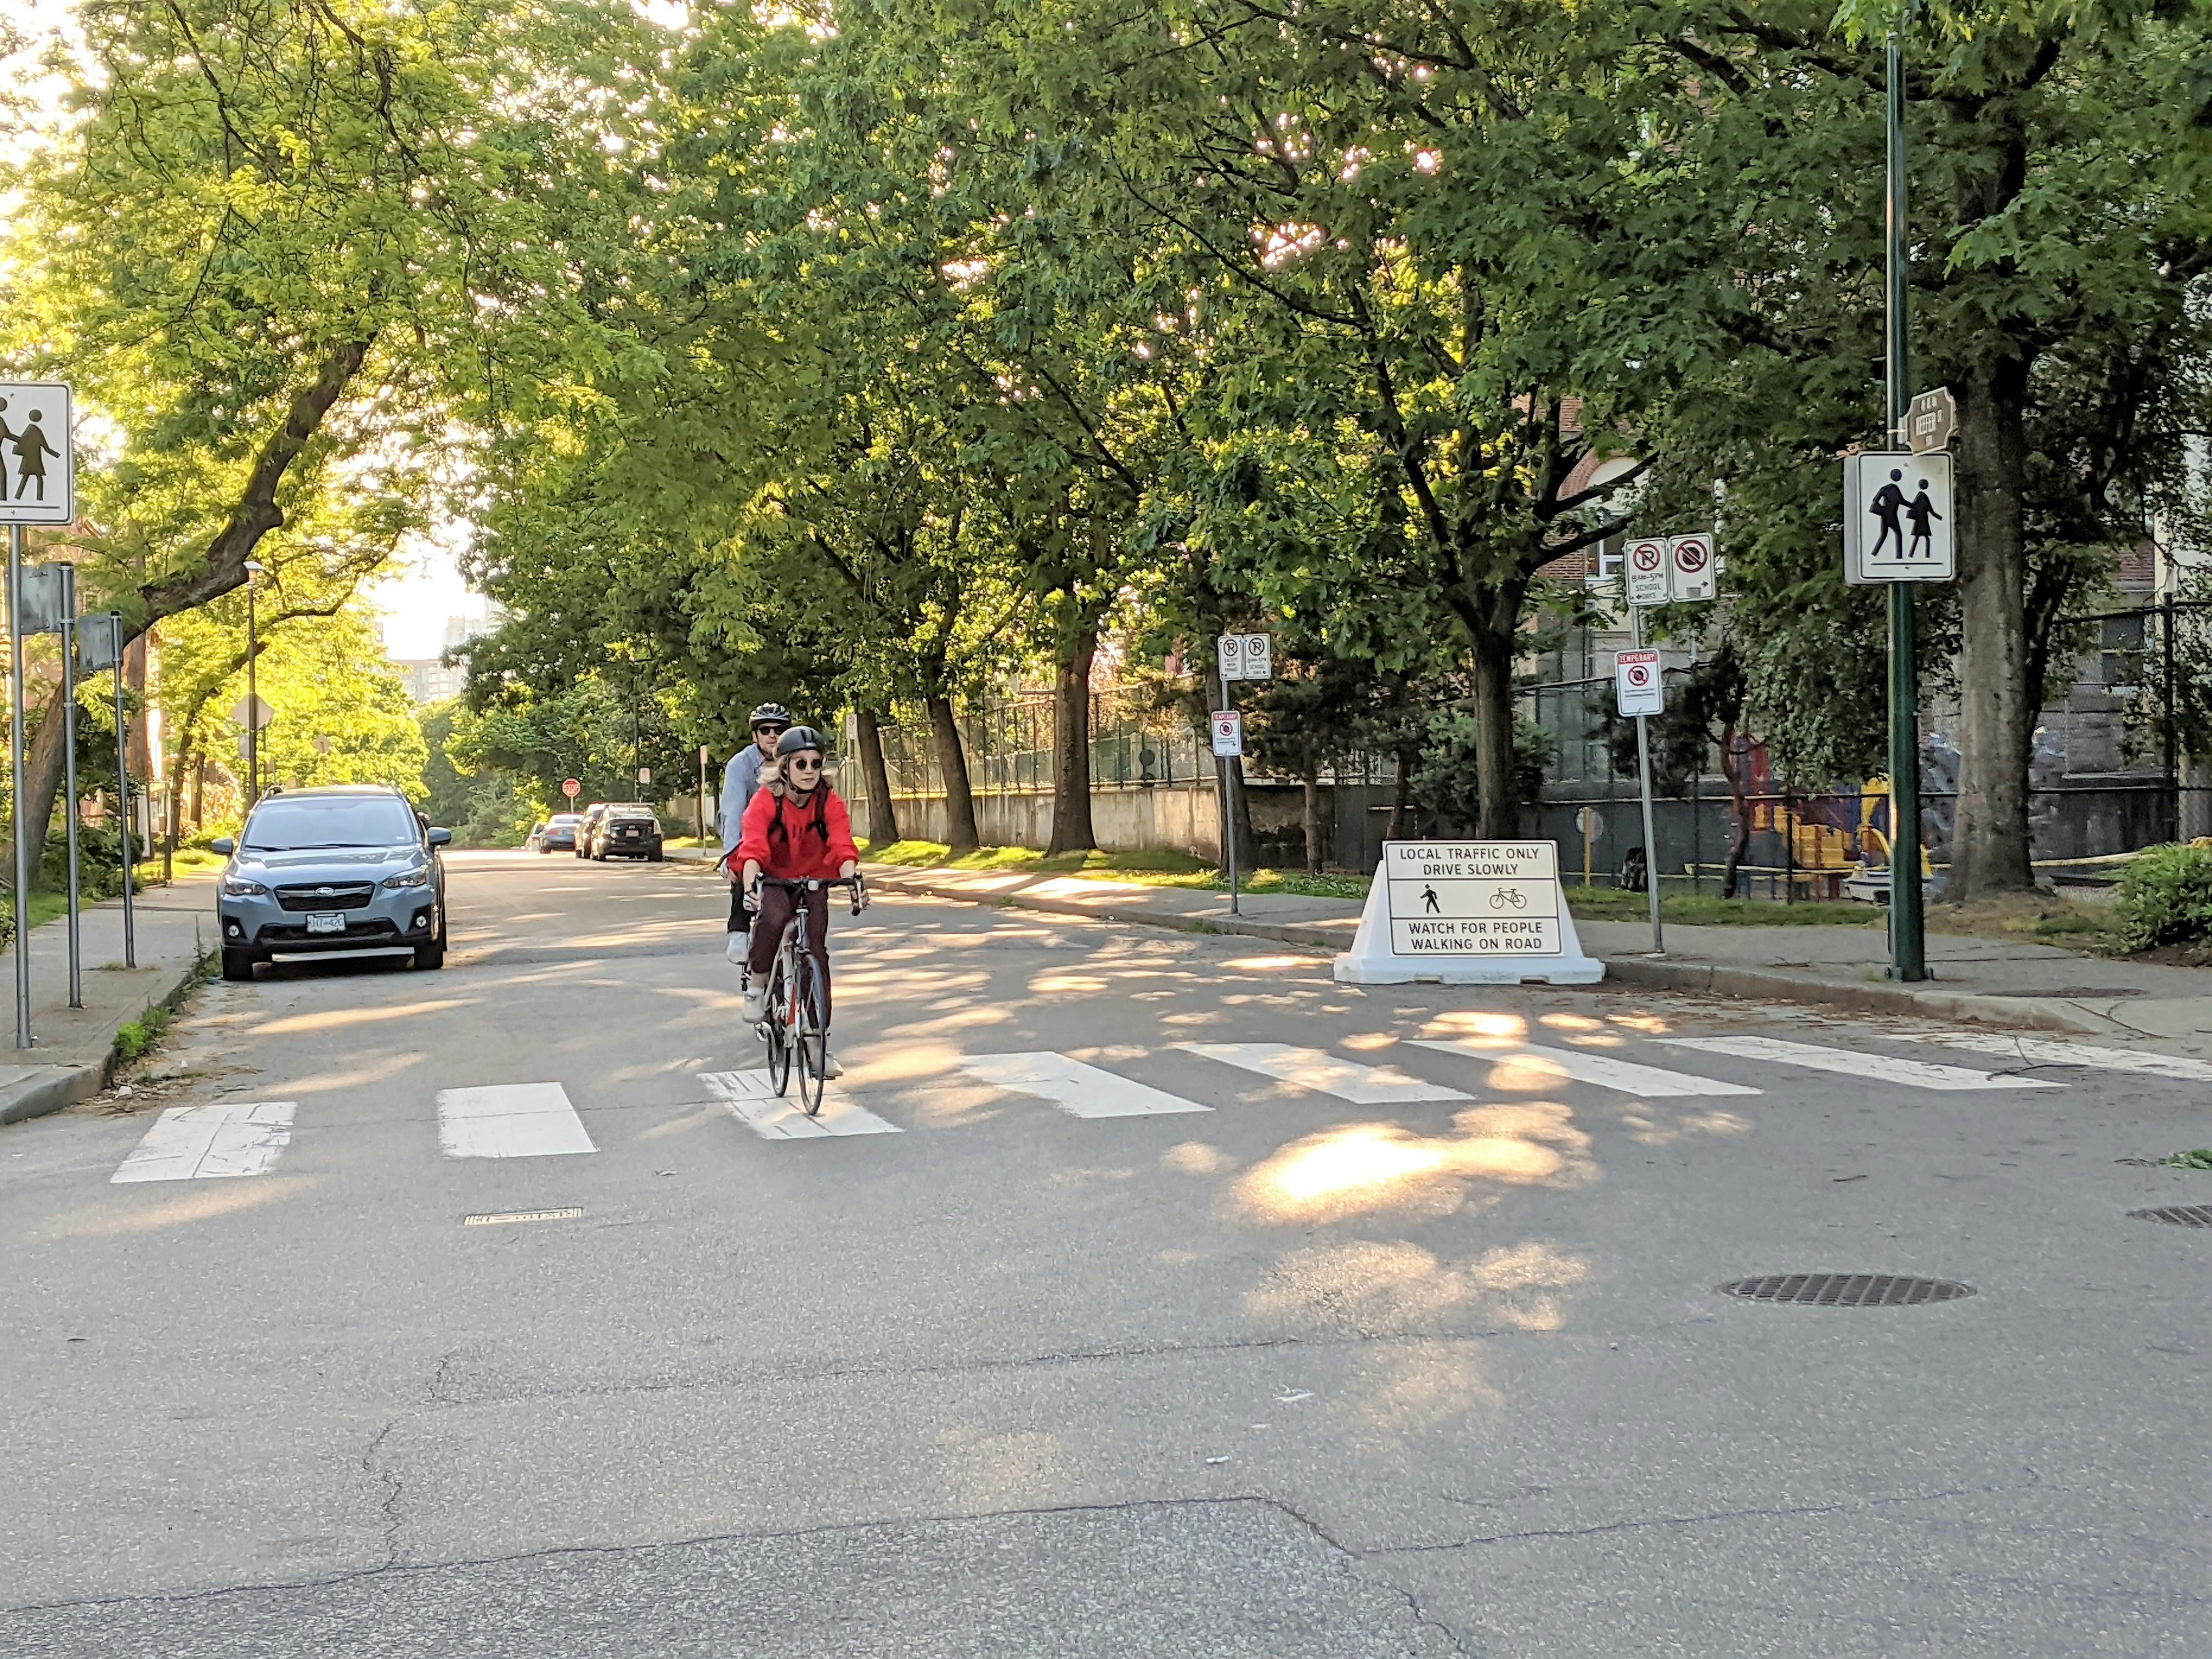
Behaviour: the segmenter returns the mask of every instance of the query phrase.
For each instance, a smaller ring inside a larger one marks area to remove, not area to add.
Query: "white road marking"
[[[1414,1039],[1418,1046],[1550,1073],[1573,1080],[1646,1098],[1759,1095],[1761,1089],[1622,1060],[1585,1050],[1528,1044],[1508,1040],[1477,1038]]]
[[[198,1107],[179,1107],[165,1109],[110,1179],[112,1183],[257,1176],[269,1172],[289,1144],[296,1102],[228,1102]]]
[[[455,1158],[507,1158],[592,1153],[596,1150],[563,1088],[558,1082],[475,1086],[442,1091],[437,1095],[441,1140],[445,1155]]]
[[[1994,1075],[1987,1072],[1796,1042],[1758,1035],[1695,1038],[1662,1038],[1670,1045],[1765,1062],[1806,1067],[1907,1086],[1941,1091],[1976,1091],[2028,1088],[2057,1088],[2067,1085],[2041,1079]]]
[[[775,1097],[766,1070],[697,1073],[700,1082],[727,1105],[732,1115],[764,1139],[799,1139],[902,1133],[900,1127],[866,1110],[840,1090],[826,1087],[819,1115],[809,1116],[797,1101],[797,1077],[792,1079],[790,1096],[781,1098]]]
[[[1279,1043],[1187,1043],[1176,1045],[1188,1052],[1358,1104],[1387,1104],[1431,1101],[1464,1101],[1471,1097],[1462,1091],[1408,1075],[1395,1067],[1364,1065],[1317,1049]]]
[[[2186,1057],[2028,1036],[2012,1036],[1985,1033],[1897,1033],[1912,1041],[1930,1042],[2039,1066],[2077,1066],[2118,1071],[2187,1081],[2212,1082],[2212,1062]]]
[[[957,1062],[959,1069],[984,1082],[1036,1096],[1079,1118],[1103,1118],[1206,1112],[1212,1109],[1051,1051],[963,1056]]]

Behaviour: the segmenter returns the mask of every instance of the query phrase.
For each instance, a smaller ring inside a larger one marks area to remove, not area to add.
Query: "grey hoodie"
[[[726,768],[718,814],[718,825],[726,857],[735,850],[741,838],[743,813],[760,786],[760,774],[767,761],[756,742],[749,742],[744,750],[732,758]]]

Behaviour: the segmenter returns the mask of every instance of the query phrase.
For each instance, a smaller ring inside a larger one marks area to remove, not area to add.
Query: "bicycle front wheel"
[[[772,972],[766,999],[766,1015],[761,1028],[767,1043],[769,1080],[775,1095],[781,1098],[787,1091],[792,1065],[791,1035],[786,1023],[787,993],[780,957]]]
[[[827,1049],[827,1023],[823,1012],[823,1002],[821,964],[810,956],[801,957],[799,966],[798,1021],[794,1035],[798,1057],[800,1103],[809,1115],[819,1115],[826,1089]]]

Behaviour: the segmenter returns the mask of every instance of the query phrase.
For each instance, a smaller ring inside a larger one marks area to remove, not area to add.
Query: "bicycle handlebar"
[[[853,895],[852,908],[854,915],[860,914],[865,902],[866,886],[864,876],[857,872],[852,877],[792,878],[777,877],[763,871],[756,878],[756,885],[773,885],[799,892],[842,888],[850,890]]]

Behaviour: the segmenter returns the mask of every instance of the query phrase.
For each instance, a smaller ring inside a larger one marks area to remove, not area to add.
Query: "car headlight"
[[[226,875],[223,880],[222,890],[226,896],[244,896],[266,895],[268,889],[264,884],[238,876]]]
[[[402,872],[385,879],[381,884],[386,890],[398,890],[422,887],[428,883],[428,872],[427,869],[418,868]]]

